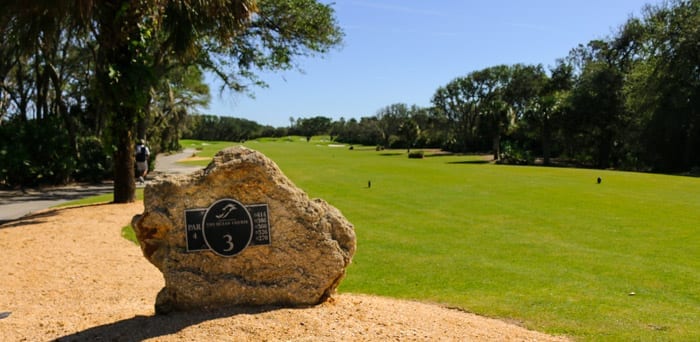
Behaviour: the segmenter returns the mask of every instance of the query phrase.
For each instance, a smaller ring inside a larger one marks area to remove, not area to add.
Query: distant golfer
[[[148,159],[150,155],[150,151],[146,145],[145,146],[145,142],[142,138],[137,144],[135,150],[136,175],[138,178],[139,182],[143,184],[145,182],[144,178],[148,172]]]

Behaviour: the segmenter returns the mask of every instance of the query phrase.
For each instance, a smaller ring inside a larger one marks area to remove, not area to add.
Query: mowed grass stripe
[[[477,156],[433,156],[420,160],[408,159],[404,151],[376,151],[372,148],[330,147],[328,142],[315,140],[308,143],[298,138],[246,142],[246,146],[259,150],[273,159],[292,180],[312,197],[323,198],[341,210],[355,226],[358,238],[358,251],[339,290],[438,302],[486,315],[520,321],[529,328],[594,340],[621,340],[656,339],[691,340],[700,336],[700,246],[700,180],[696,178],[595,170],[492,165]],[[596,177],[602,177],[602,184],[596,184]]]

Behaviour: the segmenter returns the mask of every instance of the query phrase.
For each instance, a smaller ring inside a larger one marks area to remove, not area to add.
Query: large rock
[[[243,147],[234,147],[219,152],[207,168],[188,176],[163,176],[146,187],[144,196],[145,212],[134,217],[132,224],[145,257],[163,273],[166,285],[156,297],[156,311],[163,314],[170,311],[242,305],[311,305],[320,303],[332,294],[343,277],[356,248],[354,228],[337,209],[320,199],[311,199],[291,182],[272,161],[260,153]]]

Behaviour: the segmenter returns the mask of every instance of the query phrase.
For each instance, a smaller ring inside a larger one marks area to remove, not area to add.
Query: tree
[[[294,59],[299,56],[308,56],[326,52],[341,41],[342,34],[335,21],[331,7],[312,0],[236,0],[207,2],[186,0],[177,1],[155,0],[70,1],[62,0],[51,3],[40,1],[7,1],[0,5],[0,31],[11,36],[31,38],[54,35],[62,25],[81,28],[80,38],[94,43],[94,111],[106,114],[111,145],[115,146],[114,157],[114,202],[133,202],[135,193],[133,152],[137,123],[148,118],[152,90],[158,87],[171,69],[180,66],[198,65],[206,70],[210,70],[223,79],[225,85],[236,91],[248,91],[250,85],[264,84],[255,75],[256,70],[288,69],[294,67]]]
[[[184,68],[173,68],[158,88],[152,90],[149,116],[142,121],[143,125],[139,125],[139,130],[148,128],[147,132],[139,132],[139,136],[146,136],[151,146],[152,154],[162,151],[176,150],[180,148],[179,138],[184,127],[189,112],[195,108],[205,106],[210,100],[209,87],[204,82],[204,76],[200,69],[195,66]]]
[[[397,138],[399,134],[399,130],[405,119],[409,117],[409,109],[407,105],[403,103],[395,103],[380,109],[376,114],[377,122],[377,126],[382,136],[381,146],[388,148],[392,147],[393,143]]]
[[[521,121],[522,129],[526,130],[526,134],[539,141],[542,152],[544,165],[550,165],[554,131],[558,129],[559,121],[566,109],[568,91],[571,87],[572,77],[572,68],[561,60],[550,71],[551,76],[547,76],[541,67],[522,69],[521,77],[515,77],[516,82],[510,87],[517,89],[517,97],[523,100],[521,108],[518,112],[522,114]]]
[[[570,53],[569,59],[580,65],[579,74],[575,76],[574,84],[569,97],[571,107],[567,114],[567,120],[571,126],[568,136],[578,137],[579,150],[599,168],[606,168],[619,162],[619,156],[623,153],[621,149],[626,130],[630,130],[630,119],[632,115],[627,109],[624,94],[624,85],[631,62],[630,43],[622,40],[595,40],[590,42],[585,46],[580,46]]]
[[[297,128],[301,134],[306,137],[307,143],[315,135],[320,135],[329,133],[331,126],[331,119],[326,117],[317,116],[310,118],[298,119],[296,124]]]
[[[420,128],[417,122],[412,118],[408,117],[404,119],[399,128],[399,133],[404,141],[406,142],[407,152],[410,153],[411,148],[415,146],[416,143],[420,136],[421,132]]]
[[[331,141],[335,141],[339,135],[340,136],[343,132],[344,130],[346,125],[346,121],[344,117],[342,117],[337,121],[332,121],[329,133]]]
[[[503,135],[515,120],[512,103],[516,97],[508,98],[506,90],[512,76],[512,67],[504,65],[500,65],[472,72],[465,77],[458,78],[438,89],[433,97],[433,103],[438,115],[444,115],[453,123],[452,128],[460,150],[464,152],[475,149],[488,144],[478,140],[484,136],[490,141],[495,160],[500,159],[500,142]]]
[[[634,51],[643,58],[633,65],[628,101],[636,113],[640,113],[645,127],[641,144],[644,148],[643,159],[660,171],[684,171],[700,165],[700,67],[700,5],[700,1],[688,1],[674,0],[655,7],[648,6],[644,12],[644,18],[642,22],[630,20],[626,26],[626,32],[638,33],[630,39],[638,48]]]
[[[494,160],[499,160],[501,155],[500,144],[502,136],[514,119],[513,115],[512,104],[507,101],[510,99],[506,97],[506,90],[511,81],[512,73],[512,68],[505,65],[500,65],[473,72],[471,75],[477,90],[477,95],[478,101],[476,105],[484,128],[485,134],[491,137],[493,157]],[[513,97],[510,100],[514,102],[517,98]]]
[[[469,76],[456,78],[443,87],[438,88],[432,99],[432,101],[437,117],[445,117],[450,124],[451,148],[463,152],[474,150],[476,145],[477,130],[479,125],[479,114],[478,103],[479,101],[478,86],[472,76],[468,75]]]

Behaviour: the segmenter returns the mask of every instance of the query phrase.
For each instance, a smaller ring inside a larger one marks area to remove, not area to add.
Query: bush
[[[498,162],[499,163],[517,165],[523,165],[534,164],[534,157],[531,151],[522,147],[518,144],[513,142],[506,142],[502,145],[504,145],[502,155]]]
[[[75,180],[84,181],[96,183],[110,177],[113,163],[110,155],[106,152],[100,139],[94,136],[82,137],[78,139],[78,148],[77,165],[75,173]]]
[[[689,173],[692,176],[700,177],[700,166],[696,166],[692,167]]]
[[[413,159],[423,159],[424,157],[424,152],[422,151],[414,151],[416,152],[411,152],[408,154],[408,158]]]
[[[67,132],[63,128],[59,119],[54,117],[50,117],[42,120],[31,120],[27,122],[16,120],[4,123],[0,128],[0,183],[10,186],[32,186],[42,184],[62,184],[70,181],[76,162]]]
[[[111,158],[98,137],[76,137],[74,142],[59,118],[51,116],[41,120],[30,120],[25,122],[18,120],[11,120],[0,124],[0,184],[8,187],[64,184],[74,180],[96,182],[110,177],[112,166]]]

